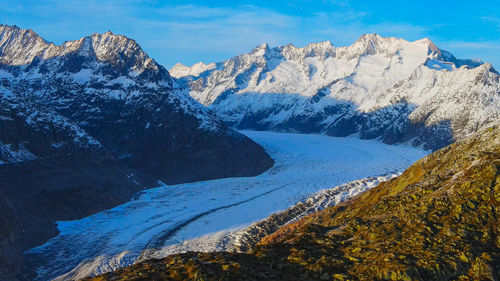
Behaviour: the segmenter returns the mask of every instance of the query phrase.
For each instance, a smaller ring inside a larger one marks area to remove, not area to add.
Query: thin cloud
[[[496,41],[481,41],[477,42],[463,41],[457,41],[441,42],[440,47],[447,50],[451,52],[455,55],[460,58],[469,58],[480,59],[486,62],[492,63],[495,68],[500,69],[500,59],[498,56],[498,50],[500,50],[500,40]]]
[[[495,16],[490,16],[486,17],[481,17],[481,19],[488,23],[493,25],[496,26],[497,29],[500,30],[500,18]]]
[[[254,47],[264,42],[274,46],[291,43],[297,46],[303,46],[309,43],[329,40],[338,46],[350,45],[364,33],[378,33],[384,36],[392,36],[412,40],[429,37],[440,47],[459,52],[457,56],[484,55],[483,59],[499,57],[492,51],[500,49],[498,43],[494,41],[475,42],[441,41],[431,35],[443,27],[436,24],[429,26],[377,18],[373,11],[353,8],[347,0],[343,1],[323,0],[330,9],[305,13],[289,13],[251,5],[243,5],[227,7],[218,7],[188,4],[182,5],[161,4],[151,5],[143,1],[127,1],[75,0],[68,1],[48,0],[43,2],[37,1],[0,1],[0,19],[2,23],[19,24],[16,20],[23,19],[24,28],[32,28],[48,40],[59,44],[66,40],[72,40],[97,32],[112,31],[135,39],[149,55],[168,67],[180,61],[189,65],[201,60],[208,62],[223,60],[241,53],[248,52]],[[286,5],[299,9],[305,4],[301,1],[291,0]],[[485,17],[481,19],[491,24],[500,25],[498,17]]]
[[[455,49],[469,49],[473,50],[480,49],[495,49],[499,50],[500,48],[500,41],[489,41],[477,42],[457,41],[450,41],[452,42],[447,42],[446,45]]]

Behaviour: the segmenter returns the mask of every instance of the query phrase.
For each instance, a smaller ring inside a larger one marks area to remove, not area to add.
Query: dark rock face
[[[284,227],[266,237],[249,253],[189,253],[172,255],[163,259],[146,261],[118,271],[93,278],[92,280],[327,280],[498,280],[500,275],[500,128],[498,124],[492,127],[486,128],[471,136],[438,151],[418,161],[399,176],[336,206],[314,213]]]
[[[1,225],[0,230],[0,280],[16,280],[16,274],[22,270],[23,258],[22,251],[18,243],[18,238],[20,234],[21,228],[19,221],[19,217],[17,215],[12,209],[11,203],[7,201],[3,191],[0,189],[0,221]]]
[[[141,189],[154,186],[158,178],[168,184],[236,176],[252,176],[263,172],[273,165],[273,161],[260,146],[245,136],[229,128],[181,90],[163,67],[147,56],[135,41],[112,33],[96,34],[58,46],[48,43],[33,32],[12,26],[0,25],[0,172],[1,242],[0,257],[0,276],[10,278],[21,269],[22,251],[42,243],[57,233],[54,221],[80,218],[129,200],[133,194]]]
[[[271,108],[248,110],[240,119],[228,121],[229,125],[242,130],[267,130],[284,132],[317,133],[323,133],[330,136],[343,137],[355,134],[363,139],[379,139],[388,144],[395,144],[406,143],[416,146],[421,146],[427,150],[436,150],[457,141],[451,130],[452,125],[448,120],[432,125],[426,125],[424,121],[411,120],[409,116],[416,107],[406,103],[399,103],[366,113],[357,111],[354,104],[346,102],[336,101],[334,105],[326,107],[320,112],[315,112],[314,108],[315,104],[314,99],[298,98],[295,103],[303,104],[303,112],[294,114],[279,122],[269,120],[269,116],[278,116],[282,110],[289,110],[279,105]],[[217,107],[219,102],[224,102],[222,96],[211,105]],[[251,100],[251,97],[245,97],[245,94],[239,94],[240,98]],[[286,100],[290,97],[284,94],[281,99]],[[235,117],[241,114],[234,112]],[[328,118],[330,122],[325,123]]]
[[[154,183],[153,178],[146,176],[116,161],[111,154],[101,146],[98,142],[69,120],[50,111],[34,107],[14,97],[3,96],[0,100],[0,162],[0,205],[2,216],[0,216],[0,239],[3,246],[0,251],[0,276],[12,281],[23,268],[23,251],[40,244],[57,234],[55,220],[68,220],[82,217],[124,202],[136,192],[146,187],[152,187]]]

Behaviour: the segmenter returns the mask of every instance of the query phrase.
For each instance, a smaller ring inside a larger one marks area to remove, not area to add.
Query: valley
[[[329,41],[297,46],[290,44],[272,47],[265,42],[246,53],[189,66],[157,63],[132,37],[111,32],[93,33],[76,40],[52,43],[32,30],[0,23],[0,281],[97,280],[378,280],[498,280],[500,276],[498,205],[500,113],[500,73],[488,62],[477,59],[461,59],[435,45],[429,38],[408,40],[374,33],[361,35],[352,45],[338,46]]]
[[[263,147],[275,162],[274,166],[263,174],[253,177],[228,178],[175,185],[165,185],[144,191],[127,203],[80,220],[58,222],[59,235],[46,243],[27,252],[29,266],[37,269],[37,280],[55,280],[76,279],[110,271],[132,264],[136,261],[189,250],[204,251],[226,250],[237,235],[231,235],[255,222],[263,219],[275,212],[286,209],[316,192],[356,180],[379,176],[390,176],[401,172],[418,159],[426,155],[427,151],[415,147],[388,145],[379,141],[354,138],[339,138],[320,135],[310,135],[283,133],[243,131],[244,134]],[[369,181],[378,182],[379,178],[373,178],[362,184],[353,184],[344,189],[330,204],[338,203],[371,187]]]

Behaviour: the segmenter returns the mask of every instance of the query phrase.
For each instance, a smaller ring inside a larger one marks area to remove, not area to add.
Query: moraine
[[[264,147],[275,161],[274,167],[259,176],[253,177],[230,178],[168,186],[164,185],[143,192],[127,203],[80,220],[58,222],[60,234],[46,243],[27,252],[29,263],[37,268],[38,280],[70,280],[113,270],[130,264],[145,257],[156,257],[178,251],[194,250],[209,251],[220,249],[220,239],[227,239],[227,233],[239,230],[276,212],[290,207],[313,193],[359,179],[377,176],[387,176],[401,172],[419,158],[425,156],[428,152],[414,147],[387,145],[379,141],[311,135],[245,131],[246,135]],[[351,196],[362,190],[347,190],[345,197]]]

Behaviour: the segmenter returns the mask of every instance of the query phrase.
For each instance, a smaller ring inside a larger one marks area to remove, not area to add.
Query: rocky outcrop
[[[92,280],[336,280],[499,280],[500,273],[500,126],[497,124],[436,152],[418,161],[401,175],[340,204],[312,214],[285,226],[265,238],[249,253],[189,253],[173,255],[161,260],[151,260],[111,273],[96,277]]]

